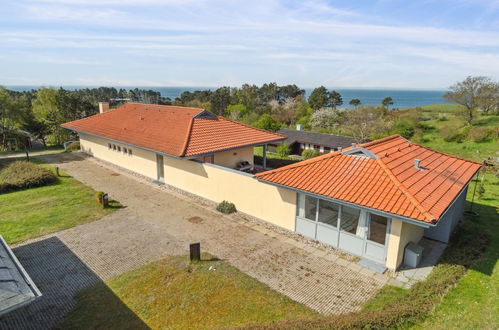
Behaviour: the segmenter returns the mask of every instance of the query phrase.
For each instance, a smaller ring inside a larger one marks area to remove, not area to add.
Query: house
[[[410,242],[418,243],[423,236],[447,243],[453,229],[462,216],[468,184],[480,168],[481,164],[436,152],[413,143],[397,135],[349,147],[304,161],[254,175],[233,169],[240,160],[253,161],[253,146],[282,142],[285,136],[263,131],[216,116],[202,109],[129,103],[113,110],[101,109],[101,114],[62,125],[79,134],[82,151],[98,158],[217,203],[226,200],[233,202],[241,212],[344,250],[394,270],[402,264],[405,247]]]
[[[335,151],[350,146],[357,141],[354,138],[350,137],[332,134],[318,133],[301,130],[299,125],[296,130],[290,129],[280,129],[277,133],[288,137],[284,142],[291,148],[291,154],[300,155],[305,149],[315,149],[321,154]],[[268,150],[271,152],[275,152],[276,144],[270,144]]]

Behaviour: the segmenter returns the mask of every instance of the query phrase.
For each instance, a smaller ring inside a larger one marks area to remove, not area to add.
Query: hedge
[[[57,181],[57,177],[49,170],[27,161],[6,162],[3,167],[0,168],[0,193],[46,185]]]

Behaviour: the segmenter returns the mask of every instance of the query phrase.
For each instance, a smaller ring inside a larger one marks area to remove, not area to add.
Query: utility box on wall
[[[423,252],[423,247],[412,242],[410,242],[406,247],[404,253],[404,264],[412,268],[416,268],[419,264],[421,260]]]

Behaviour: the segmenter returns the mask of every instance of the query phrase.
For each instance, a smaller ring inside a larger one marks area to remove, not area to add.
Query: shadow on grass
[[[51,237],[46,239],[15,248],[13,251],[42,293],[41,297],[30,304],[6,314],[0,318],[0,329],[26,328],[35,329],[64,328],[87,328],[86,324],[77,322],[88,316],[78,314],[78,310],[72,310],[86,288],[96,285],[101,287],[99,299],[105,299],[106,303],[113,306],[115,313],[112,317],[127,320],[130,329],[148,329],[147,325],[110,290],[96,273],[95,273],[57,237]],[[110,315],[101,315],[97,313],[90,316],[96,319],[97,323],[99,318],[107,319]],[[70,322],[61,323],[68,314],[72,317]]]

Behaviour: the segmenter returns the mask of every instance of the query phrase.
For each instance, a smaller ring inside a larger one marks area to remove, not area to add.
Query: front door
[[[164,183],[165,182],[164,175],[164,165],[163,156],[158,154],[156,155],[157,163],[157,181],[160,182]]]
[[[364,256],[369,259],[384,264],[386,259],[386,243],[390,220],[385,217],[373,214],[370,213],[368,230],[365,245]]]

